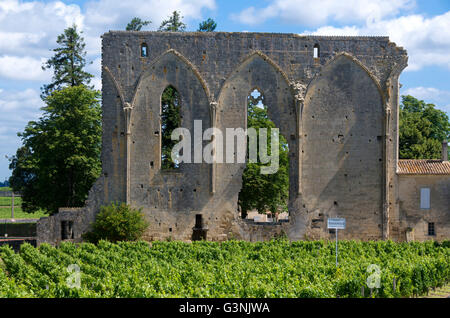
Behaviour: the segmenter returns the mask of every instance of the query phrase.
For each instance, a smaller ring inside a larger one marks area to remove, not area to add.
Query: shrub
[[[96,243],[100,240],[107,240],[112,242],[123,241],[133,241],[138,239],[141,237],[148,226],[148,222],[145,220],[141,209],[135,209],[124,203],[114,203],[114,202],[106,206],[102,206],[99,213],[97,214],[95,222],[93,223],[92,230],[83,236],[84,239],[90,242]]]

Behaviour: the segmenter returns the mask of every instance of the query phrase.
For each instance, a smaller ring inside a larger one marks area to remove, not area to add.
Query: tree
[[[43,99],[54,91],[68,86],[89,85],[93,75],[83,70],[86,65],[85,54],[86,56],[84,38],[80,36],[82,32],[79,33],[75,24],[71,27],[65,29],[63,33],[59,35],[56,42],[59,44],[59,47],[54,49],[55,55],[46,62],[42,67],[43,71],[51,68],[55,71],[52,78],[53,82],[42,87],[42,97]]]
[[[208,19],[204,21],[199,24],[199,28],[198,31],[201,32],[212,32],[216,29],[217,25],[217,24],[212,18],[208,18]]]
[[[179,94],[173,86],[168,86],[163,92],[161,99],[161,143],[162,161],[161,165],[162,169],[172,169],[179,166],[172,160],[171,153],[173,147],[177,142],[171,139],[172,132],[175,128],[180,127],[181,122],[180,111],[180,99]]]
[[[18,148],[15,155],[8,158],[10,162],[9,169],[13,170],[12,171],[12,175],[9,179],[9,182],[14,191],[28,192],[31,193],[35,191],[33,188],[33,180],[34,176],[33,169],[34,165],[31,156],[31,152],[29,148],[23,146]]]
[[[280,134],[279,157],[279,168],[277,172],[273,174],[261,174],[260,167],[266,164],[259,163],[247,163],[242,179],[242,188],[239,194],[238,201],[243,217],[247,216],[247,211],[254,209],[261,213],[269,211],[274,212],[287,211],[287,203],[289,195],[289,172],[288,145],[286,139]],[[251,94],[248,99],[248,107],[247,126],[255,128],[259,136],[259,128],[268,128],[268,132],[267,149],[270,150],[270,143],[271,129],[275,127],[274,123],[269,119],[266,105],[262,104],[262,108],[257,105],[262,101],[262,94],[255,98]]]
[[[152,22],[150,21],[144,21],[137,17],[135,17],[127,24],[126,29],[126,31],[140,31],[143,26],[146,26]]]
[[[0,182],[0,187],[9,187],[9,185],[10,185],[8,180],[4,179],[6,180],[4,182]]]
[[[12,190],[22,192],[22,210],[30,213],[43,209],[50,213],[55,213],[61,206],[82,206],[93,183],[101,171],[100,155],[101,145],[101,110],[99,102],[100,93],[87,86],[93,76],[83,70],[86,64],[84,57],[86,54],[84,41],[74,25],[65,30],[56,40],[60,47],[53,50],[56,54],[44,64],[43,69],[52,68],[54,72],[52,84],[44,85],[42,97],[46,105],[42,108],[43,114],[38,121],[30,121],[25,128],[24,132],[18,134],[23,144],[10,159],[10,167],[13,171],[10,180]]]
[[[181,14],[176,11],[173,11],[172,16],[169,16],[168,19],[163,21],[160,26],[158,30],[159,31],[179,32],[183,32],[186,28],[186,24],[182,22],[183,16],[179,15]]]
[[[442,145],[442,141],[450,138],[450,125],[449,118],[443,111],[436,109],[434,104],[428,104],[409,95],[402,97],[402,104],[400,105],[399,124],[399,157],[403,159],[426,159],[441,158]]]
[[[23,147],[19,148],[10,163],[10,167],[13,171],[10,181],[13,190],[22,192],[22,210],[32,213],[40,209],[46,210],[52,214],[57,212],[59,207],[72,207],[83,206],[89,190],[101,171],[100,155],[101,145],[101,110],[99,102],[100,93],[82,85],[78,86],[70,86],[54,92],[45,98],[46,106],[42,107],[43,115],[38,121],[32,121],[28,123],[23,133],[19,133],[23,143]]]

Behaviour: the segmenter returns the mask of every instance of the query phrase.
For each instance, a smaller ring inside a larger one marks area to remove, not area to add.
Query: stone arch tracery
[[[346,217],[350,220],[357,218],[367,218],[368,223],[381,225],[367,230],[373,238],[380,236],[385,195],[385,138],[386,134],[384,121],[386,105],[383,92],[376,78],[358,60],[346,53],[340,53],[324,65],[308,86],[301,118],[302,118],[302,192],[304,204],[317,220],[320,216],[337,217]],[[367,202],[364,212],[359,210],[361,201]]]
[[[218,99],[218,110],[217,127],[223,131],[227,128],[246,128],[247,96],[255,87],[264,95],[265,103],[268,107],[268,115],[289,143],[290,171],[290,206],[296,198],[298,179],[298,150],[297,111],[293,88],[286,75],[269,57],[257,50],[249,55],[231,72],[221,88]],[[227,182],[223,182],[221,192],[231,188],[240,189],[236,184],[240,184],[242,180],[242,174],[245,164],[235,164],[231,165],[221,166],[221,174],[228,175]],[[239,191],[236,191],[236,203],[237,197]]]
[[[211,107],[209,97],[209,91],[204,80],[194,66],[175,50],[169,50],[145,67],[138,81],[133,101],[133,111],[131,115],[131,133],[133,141],[131,147],[131,156],[138,158],[150,158],[146,160],[134,160],[130,171],[131,187],[150,185],[161,182],[162,178],[180,178],[173,175],[161,176],[160,168],[161,164],[161,123],[160,119],[161,109],[161,97],[164,90],[169,86],[173,86],[177,91],[181,100],[181,127],[194,132],[194,120],[200,120],[204,129],[211,127]],[[192,182],[197,178],[199,183],[204,183],[208,180],[201,171],[205,168],[204,164],[193,165],[188,169],[183,169],[184,162],[177,171],[192,180],[182,182]],[[184,174],[189,173],[189,178]],[[147,161],[152,162],[151,166]]]

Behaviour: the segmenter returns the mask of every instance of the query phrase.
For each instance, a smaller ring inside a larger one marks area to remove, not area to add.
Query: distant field
[[[11,191],[11,188],[9,187],[0,187],[0,191]]]
[[[14,218],[18,218],[17,219],[21,218],[28,219],[32,218],[32,219],[41,217],[46,216],[46,215],[43,210],[33,214],[27,213],[22,211],[21,206],[22,202],[22,198],[20,197],[15,197],[14,200]],[[10,197],[0,197],[0,219],[9,218],[11,218],[11,204],[12,198]]]
[[[46,216],[43,211],[40,211],[36,213],[32,214],[23,212],[19,205],[14,207],[14,218],[18,219],[23,218],[28,219],[32,218],[32,219]],[[11,218],[11,208],[9,207],[0,207],[0,219]]]
[[[0,197],[0,207],[5,206],[9,206],[11,205],[12,197]],[[20,197],[16,197],[15,196],[14,201],[15,206],[20,206],[22,202],[22,198]]]

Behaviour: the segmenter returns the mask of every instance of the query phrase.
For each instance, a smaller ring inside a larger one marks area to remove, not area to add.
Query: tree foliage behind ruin
[[[426,103],[411,96],[402,96],[402,102],[400,106],[399,121],[399,157],[402,159],[437,159],[441,158],[442,144],[442,140],[449,140],[450,134],[450,125],[449,118],[445,112],[435,108],[435,104]]]

